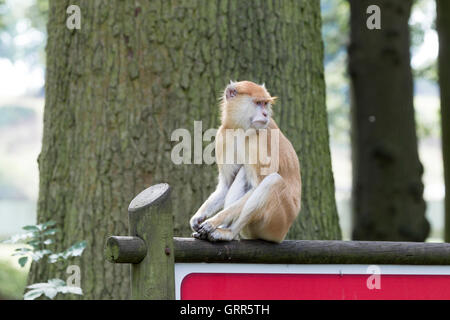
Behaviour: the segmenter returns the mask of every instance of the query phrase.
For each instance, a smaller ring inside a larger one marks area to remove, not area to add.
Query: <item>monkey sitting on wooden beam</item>
[[[225,89],[221,103],[222,114],[220,127],[216,136],[216,160],[219,172],[217,188],[202,205],[190,220],[194,238],[212,241],[230,241],[239,237],[245,239],[261,239],[274,242],[282,242],[300,210],[301,204],[301,186],[300,165],[295,151],[291,143],[281,132],[272,117],[272,106],[277,98],[270,95],[265,86],[248,81],[232,82]]]

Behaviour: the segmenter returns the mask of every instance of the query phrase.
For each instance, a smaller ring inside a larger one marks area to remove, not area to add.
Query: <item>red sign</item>
[[[378,285],[371,285],[370,274],[287,274],[265,273],[189,273],[181,281],[180,299],[249,300],[253,299],[264,300],[354,300],[364,300],[383,299],[388,300],[421,299],[450,299],[450,275],[408,274],[379,274]]]

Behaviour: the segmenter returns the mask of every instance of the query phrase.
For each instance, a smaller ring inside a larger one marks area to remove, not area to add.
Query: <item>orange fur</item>
[[[226,89],[221,103],[222,113],[222,124],[218,131],[216,138],[216,155],[219,171],[219,184],[217,189],[195,214],[190,222],[194,232],[195,237],[212,241],[225,240],[232,240],[239,234],[242,238],[261,239],[278,242],[284,239],[290,227],[300,211],[301,195],[301,182],[299,161],[292,145],[286,137],[282,134],[274,120],[270,116],[272,111],[271,106],[276,98],[271,96],[265,87],[249,81],[243,81],[229,84]],[[239,190],[240,184],[249,186],[236,201],[213,216],[217,208],[223,205],[223,198],[234,183],[238,187],[234,190]],[[249,132],[245,138],[243,147],[236,146],[233,141],[227,139],[226,133],[228,129],[241,129]],[[260,139],[263,133],[267,134],[267,152],[270,157],[269,163],[262,163],[264,159],[260,158],[260,145],[251,144],[252,138]],[[257,112],[266,112],[268,119],[266,127],[259,129],[254,129],[252,119]],[[224,160],[227,153],[242,155],[248,151],[245,164],[226,164]],[[272,144],[272,134],[278,134],[278,155]],[[238,171],[244,169],[245,184],[236,178]],[[257,102],[268,102],[262,111],[255,111]],[[249,155],[256,155],[256,163],[248,163]]]

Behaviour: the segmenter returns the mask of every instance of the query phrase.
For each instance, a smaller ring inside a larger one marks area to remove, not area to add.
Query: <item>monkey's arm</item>
[[[221,225],[228,225],[237,218],[248,199],[252,195],[254,190],[251,189],[242,197],[236,201],[231,205],[218,213],[218,214],[202,223],[200,225],[196,231],[193,235],[195,238],[204,240],[209,238],[209,234],[213,232]],[[229,230],[223,228],[223,231],[229,233]],[[232,240],[233,236],[232,237],[230,233],[230,238],[226,240]],[[209,239],[212,241],[214,239]]]
[[[219,174],[219,181],[216,189],[208,198],[198,210],[190,220],[190,225],[193,231],[198,231],[200,224],[207,219],[223,208],[225,201],[226,196],[230,186],[226,182],[226,180],[220,172]]]

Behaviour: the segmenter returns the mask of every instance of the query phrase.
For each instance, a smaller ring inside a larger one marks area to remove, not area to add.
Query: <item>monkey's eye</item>
[[[266,106],[266,102],[261,101],[257,101],[256,104],[257,106],[261,107],[265,107]]]

